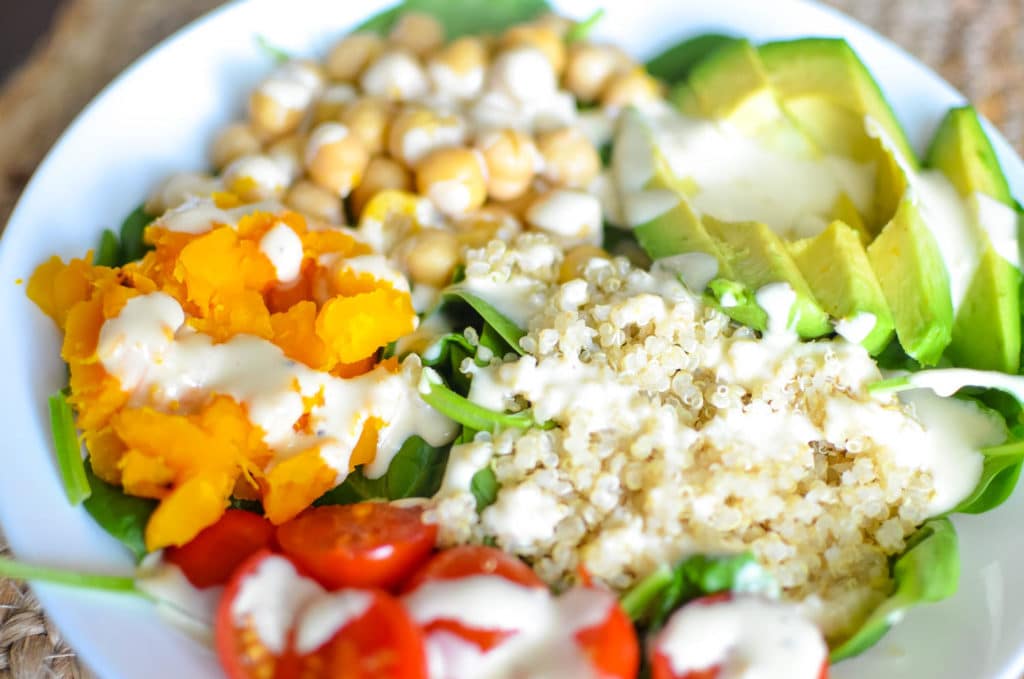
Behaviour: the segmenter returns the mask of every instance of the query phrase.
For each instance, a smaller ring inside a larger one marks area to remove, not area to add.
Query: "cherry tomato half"
[[[459,546],[439,552],[424,565],[405,586],[404,592],[409,593],[428,581],[457,579],[477,575],[494,575],[523,586],[546,589],[546,585],[530,567],[515,557],[495,548],[479,546]],[[485,652],[493,648],[515,632],[504,630],[486,630],[467,627],[457,621],[440,619],[427,624],[424,629],[427,634],[440,630],[445,630],[473,643]]]
[[[282,550],[327,588],[360,587],[392,588],[408,577],[430,555],[436,540],[437,526],[422,522],[420,509],[400,507],[385,503],[366,502],[356,504],[313,508],[278,527],[277,538]]]
[[[201,588],[225,584],[239,565],[256,552],[270,548],[274,541],[274,527],[266,518],[248,511],[229,509],[216,523],[204,529],[191,541],[180,547],[168,547],[164,553],[164,559],[178,566],[194,587]]]
[[[633,623],[620,604],[616,601],[605,620],[599,624],[576,632],[575,639],[601,677],[608,679],[633,679],[638,676],[640,657],[639,643]]]
[[[428,679],[427,660],[422,632],[397,599],[380,590],[341,590],[337,595],[352,591],[372,598],[364,613],[349,619],[323,646],[304,654],[299,654],[300,648],[286,659],[276,679]],[[339,605],[331,599],[332,594],[325,594],[323,599],[313,603],[306,611],[318,621],[330,616],[329,607]],[[297,625],[303,625],[303,617]],[[318,608],[314,616],[314,606]]]
[[[718,679],[721,671],[720,666],[716,665],[705,669],[687,672],[680,675],[675,673],[668,656],[660,651],[656,644],[652,647],[651,656],[651,679]],[[728,592],[722,592],[700,598],[690,602],[685,606],[712,606],[733,600],[733,595]],[[828,679],[828,659],[826,655],[817,679]]]

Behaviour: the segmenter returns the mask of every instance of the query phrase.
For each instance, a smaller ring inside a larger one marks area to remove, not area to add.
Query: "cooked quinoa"
[[[474,373],[471,399],[495,409],[531,407],[537,421],[553,421],[557,427],[484,433],[451,451],[448,475],[430,513],[441,526],[441,542],[445,545],[494,539],[500,547],[529,559],[543,578],[556,585],[569,581],[578,567],[621,591],[662,564],[696,553],[752,552],[777,579],[785,598],[802,601],[830,637],[843,636],[886,594],[889,585],[888,560],[922,521],[942,510],[933,482],[913,449],[928,443],[911,409],[890,396],[869,396],[865,386],[881,376],[864,348],[841,340],[799,343],[786,337],[758,338],[694,296],[665,268],[647,272],[622,259],[591,258],[578,277],[563,283],[563,251],[542,234],[528,234],[507,245],[497,240],[468,253],[466,286],[470,289],[516,289],[520,314],[530,310],[529,331],[521,343],[527,355],[496,358],[483,370],[467,360],[462,369]],[[474,497],[458,476],[489,463],[500,485],[497,501],[478,514]]]

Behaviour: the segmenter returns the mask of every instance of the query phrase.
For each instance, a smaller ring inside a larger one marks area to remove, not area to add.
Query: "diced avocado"
[[[708,233],[720,244],[720,248],[734,274],[734,278],[752,293],[771,283],[787,283],[797,295],[791,313],[790,324],[802,338],[815,338],[832,331],[828,316],[817,303],[815,297],[790,254],[784,241],[766,225],[757,222],[727,223],[705,216],[704,221]],[[728,314],[732,315],[728,306],[723,305],[723,310]],[[753,326],[760,330],[765,329],[763,324]]]
[[[878,280],[873,271],[858,232],[841,221],[835,221],[818,236],[789,244],[793,258],[822,308],[841,323],[860,318],[867,319],[864,338],[847,338],[859,342],[872,354],[878,354],[893,337],[894,321]],[[870,318],[862,315],[870,313]]]
[[[700,252],[713,256],[719,263],[719,275],[728,277],[732,275],[729,265],[715,241],[708,233],[701,221],[693,212],[681,196],[679,202],[666,212],[634,228],[634,233],[639,243],[653,260],[683,253]]]
[[[953,316],[949,282],[938,245],[909,194],[901,203],[894,217],[867,249],[869,259],[892,313],[898,338],[905,352],[924,366],[931,366],[937,363],[951,339]]]
[[[737,281],[725,278],[718,278],[711,281],[708,286],[710,301],[715,304],[732,319],[741,324],[763,332],[767,326],[767,314],[758,304],[756,300],[756,293]]]
[[[650,75],[671,84],[679,82],[686,78],[694,67],[719,48],[738,39],[724,34],[708,33],[689,38],[668,48],[646,62],[645,67]]]
[[[960,107],[950,111],[940,125],[927,156],[927,164],[945,174],[967,205],[967,211],[980,242],[980,259],[966,293],[957,310],[947,355],[955,365],[978,369],[1017,373],[1020,367],[1021,327],[1019,252],[1012,242],[999,244],[989,235],[995,230],[996,240],[1016,239],[1018,230],[1015,204],[993,148],[974,109],[970,107]],[[981,204],[985,201],[992,201],[986,208]]]
[[[867,227],[853,202],[846,193],[841,193],[833,206],[831,215],[833,220],[837,220],[854,229],[857,233],[863,245],[867,245],[874,236],[868,231]]]
[[[771,42],[760,46],[758,50],[766,74],[773,89],[788,111],[796,101],[806,98],[826,101],[852,114],[862,122],[852,125],[844,123],[842,128],[863,130],[863,118],[867,116],[877,121],[895,142],[896,150],[912,167],[916,167],[916,158],[904,131],[874,78],[854,50],[845,40],[837,38],[804,38],[795,40]],[[830,137],[841,142],[849,137],[839,130],[837,136],[830,133],[815,137],[828,149]],[[808,121],[806,116],[798,115],[801,123]],[[828,132],[821,126],[815,126],[823,132]],[[836,120],[844,120],[843,116],[837,116]]]

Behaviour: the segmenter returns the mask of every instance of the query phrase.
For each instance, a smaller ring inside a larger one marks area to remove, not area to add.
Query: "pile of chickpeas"
[[[386,38],[374,33],[352,33],[335,44],[322,63],[297,59],[281,65],[257,86],[248,99],[248,119],[227,125],[214,138],[209,156],[219,176],[189,172],[172,177],[152,195],[146,209],[154,214],[181,205],[190,197],[227,189],[246,202],[278,201],[322,224],[342,227],[348,218],[358,222],[371,198],[385,190],[412,191],[430,200],[443,219],[426,227],[408,228],[386,253],[400,258],[399,267],[416,283],[437,286],[446,283],[466,247],[480,247],[497,234],[506,237],[524,228],[547,231],[570,251],[600,253],[603,208],[595,189],[603,169],[597,148],[619,109],[660,99],[662,86],[624,52],[610,45],[565,40],[572,21],[549,14],[496,35],[468,36],[446,42],[442,24],[426,13],[403,14]],[[582,124],[586,117],[603,121],[602,125]]]

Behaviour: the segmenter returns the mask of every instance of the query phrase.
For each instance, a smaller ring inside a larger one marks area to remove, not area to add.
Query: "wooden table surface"
[[[51,31],[39,41],[30,59],[0,87],[0,225],[4,225],[20,191],[59,134],[90,99],[121,70],[156,42],[220,3],[216,0],[65,0]],[[983,113],[999,127],[1018,150],[1024,150],[1024,0],[826,0],[830,4],[874,27],[931,66],[972,99]],[[40,611],[30,592],[12,582],[0,580],[0,679],[89,676]],[[13,21],[6,6],[4,21]],[[0,537],[0,554],[5,550]]]

